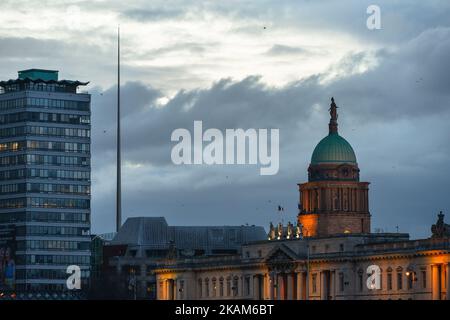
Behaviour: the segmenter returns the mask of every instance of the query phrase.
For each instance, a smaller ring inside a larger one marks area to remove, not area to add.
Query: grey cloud
[[[164,9],[158,8],[150,9],[146,9],[138,8],[140,9],[125,10],[121,15],[122,18],[133,20],[140,22],[152,22],[164,20],[176,19],[181,17],[185,14],[184,10],[178,9]]]
[[[421,35],[397,52],[380,55],[381,64],[373,70],[361,74],[357,74],[326,84],[320,84],[322,76],[315,76],[291,84],[279,89],[268,87],[257,77],[250,77],[238,82],[227,79],[223,79],[215,83],[208,89],[178,92],[164,108],[144,107],[144,103],[150,107],[162,93],[138,83],[128,83],[124,88],[124,96],[128,97],[124,110],[134,110],[123,120],[128,131],[130,155],[134,147],[140,152],[144,138],[147,146],[170,147],[169,137],[171,132],[177,128],[191,127],[194,120],[203,120],[206,126],[222,129],[240,127],[295,128],[298,118],[306,122],[310,118],[313,105],[326,105],[330,96],[335,95],[344,106],[344,111],[350,115],[345,121],[392,121],[402,118],[434,114],[448,110],[450,96],[448,90],[443,86],[439,92],[439,87],[433,83],[447,83],[449,75],[441,70],[446,70],[444,66],[435,66],[436,56],[450,54],[450,39],[445,44],[445,34],[450,34],[450,30],[437,29],[430,32],[437,41],[430,43],[423,49],[423,37],[430,39],[430,34]],[[346,73],[364,60],[364,53],[358,53],[345,58],[341,64]],[[104,110],[106,105],[110,108],[115,100],[115,89],[109,89],[105,94],[97,109]],[[108,126],[113,120],[110,115],[101,116],[103,126]],[[158,162],[168,161],[169,152],[165,150],[166,157],[153,157]],[[108,116],[111,121],[106,121]]]
[[[447,62],[443,57],[450,55],[450,30],[445,27],[427,31],[401,46],[394,52],[383,50],[375,54],[380,63],[372,70],[322,83],[323,75],[316,75],[279,88],[267,86],[259,77],[251,76],[239,81],[224,78],[205,89],[181,90],[162,108],[155,107],[155,101],[163,93],[139,83],[127,83],[123,89],[124,108],[123,131],[124,161],[143,165],[140,184],[124,176],[124,205],[127,215],[164,215],[177,223],[231,224],[248,223],[264,224],[277,218],[273,204],[279,202],[285,205],[289,219],[295,219],[297,195],[296,183],[306,180],[306,170],[314,145],[326,134],[328,118],[327,110],[330,96],[335,96],[339,109],[340,132],[353,144],[359,160],[363,179],[372,181],[371,202],[375,227],[386,227],[396,223],[405,231],[425,237],[438,209],[450,206],[449,200],[438,190],[448,190],[448,171],[444,165],[450,158],[450,150],[445,144],[450,133],[446,124],[450,117],[448,88],[439,84],[448,83]],[[280,173],[273,177],[260,177],[256,168],[210,167],[193,168],[173,166],[170,161],[171,142],[170,135],[176,127],[192,130],[193,120],[202,120],[205,128],[280,128]],[[99,129],[93,134],[94,170],[104,163],[114,163],[114,117],[111,109],[114,104],[114,89],[105,91],[103,100],[97,100],[93,107],[94,127],[108,126],[110,134],[100,137],[103,133]],[[94,202],[94,210],[102,210],[101,217],[112,211],[107,195],[97,190],[94,182],[94,191],[98,200]],[[365,61],[365,53],[357,53],[344,59],[341,63],[346,71]],[[435,202],[436,206],[427,207],[419,202],[410,200],[419,189],[427,203]],[[169,189],[157,186],[160,175],[171,185]],[[100,174],[95,176],[96,181],[109,180],[111,175]],[[420,188],[411,187],[413,181],[421,181]],[[155,170],[152,174],[145,170],[151,167]],[[152,208],[143,213],[142,208]]]
[[[54,40],[42,40],[34,38],[28,37],[21,38],[11,37],[0,37],[0,55],[3,59],[32,58],[38,58],[43,56],[48,57],[54,57],[60,54],[60,51],[64,50],[64,45],[60,41]]]
[[[206,43],[184,42],[180,42],[182,43],[177,43],[173,45],[168,46],[155,49],[145,53],[137,55],[133,54],[134,58],[141,59],[139,58],[148,59],[157,59],[161,57],[161,55],[172,54],[170,53],[187,52],[193,54],[202,54],[218,45],[218,43],[214,42]]]
[[[294,47],[285,45],[275,44],[268,50],[266,54],[273,56],[286,55],[306,55],[317,54],[318,52],[319,51],[304,48],[300,47]]]

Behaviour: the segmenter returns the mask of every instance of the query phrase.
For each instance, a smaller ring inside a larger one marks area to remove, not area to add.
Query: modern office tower
[[[18,80],[0,81],[0,257],[3,273],[0,277],[0,288],[39,295],[52,296],[69,293],[66,282],[70,275],[66,272],[69,265],[78,265],[81,270],[81,291],[88,286],[90,263],[90,94],[77,92],[78,87],[88,84],[78,81],[58,80],[58,71],[31,69],[19,71]]]

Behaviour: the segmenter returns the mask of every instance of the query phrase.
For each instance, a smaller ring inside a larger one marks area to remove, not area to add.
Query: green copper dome
[[[336,132],[330,134],[321,140],[315,148],[311,160],[311,164],[328,163],[349,163],[356,164],[356,157],[353,149],[349,143],[342,137]]]

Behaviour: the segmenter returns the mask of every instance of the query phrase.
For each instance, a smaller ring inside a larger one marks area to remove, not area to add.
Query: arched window
[[[199,279],[198,282],[198,294],[200,298],[201,298],[203,294],[202,279]]]
[[[220,297],[223,297],[224,295],[224,278],[222,277],[220,277],[219,282],[219,293]]]
[[[235,296],[235,297],[239,295],[239,287],[238,285],[239,279],[236,275],[233,279],[233,287],[232,285],[233,296]]]
[[[403,288],[403,268],[401,267],[399,267],[396,269],[397,273],[397,290],[402,290]]]
[[[231,282],[231,278],[232,277],[228,276],[226,282],[227,282],[226,287],[226,296],[230,297],[231,295],[231,286],[232,288]]]
[[[387,271],[386,280],[387,278],[386,283],[386,289],[390,291],[390,289],[391,291],[393,287],[392,280],[392,271],[393,271],[391,267],[388,267],[386,271]]]
[[[363,284],[364,280],[363,279],[363,275],[364,271],[361,269],[359,269],[358,272],[358,287],[360,292],[364,291],[363,290]]]
[[[217,282],[215,277],[213,278],[212,279],[212,297],[216,297],[217,291]]]
[[[209,280],[207,277],[204,282],[205,282],[205,297],[209,297],[210,296],[209,287]]]

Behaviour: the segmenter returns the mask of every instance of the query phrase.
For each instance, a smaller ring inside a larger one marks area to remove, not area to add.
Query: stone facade
[[[265,241],[243,246],[242,255],[175,261],[163,261],[155,271],[158,289],[156,298],[181,300],[188,299],[202,300],[215,299],[295,300],[418,299],[422,300],[435,299],[450,299],[450,278],[449,274],[450,258],[450,239],[407,240],[407,234],[372,234],[370,235],[344,235],[336,237]],[[371,275],[369,267],[380,269],[378,289],[375,280],[367,285]]]
[[[243,245],[240,255],[230,255],[187,259],[161,260],[155,267],[158,299],[244,299],[267,300],[327,300],[390,299],[431,299],[435,300],[450,299],[450,227],[443,222],[443,214],[439,215],[438,221],[432,228],[433,235],[429,239],[409,240],[409,234],[391,233],[370,233],[370,219],[368,189],[369,182],[359,182],[359,170],[353,149],[347,141],[338,135],[336,105],[333,99],[330,110],[329,135],[319,143],[313,153],[307,182],[299,185],[300,196],[297,226],[293,233],[293,225],[289,223],[285,229],[280,223],[276,229],[271,222],[268,239]]]
[[[345,233],[370,233],[370,215],[368,205],[368,182],[348,181],[316,181],[299,184],[300,200],[300,211],[298,215],[298,221],[304,226],[304,234],[307,236],[324,236]]]

